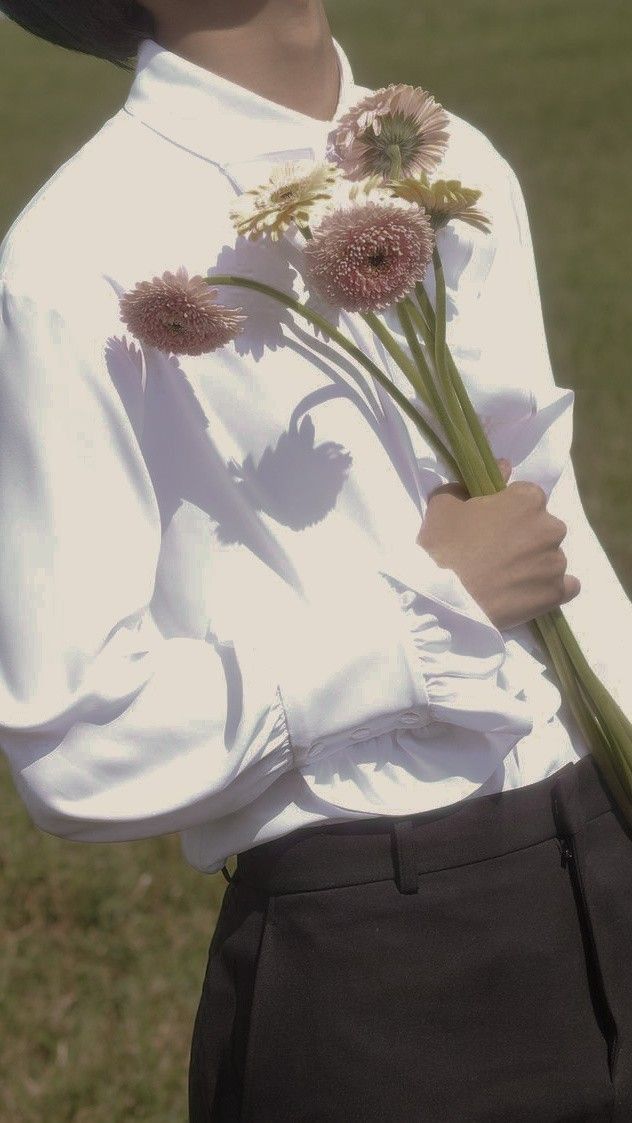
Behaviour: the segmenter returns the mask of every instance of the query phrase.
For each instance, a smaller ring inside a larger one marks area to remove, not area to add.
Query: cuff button
[[[361,727],[351,732],[350,735],[353,740],[361,740],[370,737],[371,733],[370,729],[366,727]]]

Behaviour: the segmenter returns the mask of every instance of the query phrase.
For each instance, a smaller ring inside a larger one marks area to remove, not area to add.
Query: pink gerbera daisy
[[[140,282],[120,298],[121,319],[140,342],[168,353],[198,355],[223,347],[239,333],[246,318],[241,308],[229,308],[216,303],[218,290],[211,288],[202,276],[198,275],[189,278],[186,268],[180,267],[175,274],[167,271],[150,281]]]
[[[424,89],[403,84],[392,84],[365,97],[343,115],[328,139],[328,156],[340,166],[346,178],[354,180],[380,175],[385,179],[397,179],[420,172],[430,172],[438,165],[447,147],[449,116],[441,105]]]
[[[304,249],[308,279],[330,303],[351,311],[379,311],[404,298],[424,275],[431,259],[435,242],[432,225],[421,209],[371,201],[362,205],[337,210],[323,219]]]

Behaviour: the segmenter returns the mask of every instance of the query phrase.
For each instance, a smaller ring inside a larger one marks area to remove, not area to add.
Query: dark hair
[[[154,17],[136,0],[0,0],[0,9],[14,22],[38,37],[65,48],[104,59],[125,70],[132,70],[139,45],[143,38],[155,36]]]

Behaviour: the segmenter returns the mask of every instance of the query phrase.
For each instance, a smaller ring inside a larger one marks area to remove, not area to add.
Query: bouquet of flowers
[[[507,485],[446,342],[446,287],[436,233],[450,222],[466,222],[487,234],[491,222],[477,206],[482,192],[454,180],[431,179],[449,140],[447,112],[426,90],[406,85],[390,85],[362,99],[341,118],[329,138],[326,162],[303,161],[276,166],[268,182],[242,194],[230,216],[238,233],[251,239],[297,237],[306,283],[331,305],[360,316],[383,345],[428,410],[432,425],[369,356],[318,310],[254,278],[218,274],[189,277],[185,267],[139,283],[120,298],[121,319],[140,342],[174,354],[199,355],[227,345],[244,327],[243,309],[219,305],[213,284],[253,289],[278,302],[321,331],[386,389],[472,497],[492,494]],[[627,821],[632,824],[632,725],[588,663],[560,608],[533,619],[531,626],[547,647],[568,703]],[[387,309],[395,310],[409,351],[405,352],[378,313]],[[434,306],[423,282],[432,263],[435,285]]]

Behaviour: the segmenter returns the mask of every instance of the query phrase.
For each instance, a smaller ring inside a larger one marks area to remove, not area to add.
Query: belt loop
[[[571,762],[563,767],[551,790],[551,799],[552,811],[558,837],[566,835],[574,835],[580,830],[583,823],[583,816],[580,806],[577,773],[577,765]]]
[[[413,821],[409,818],[404,819],[397,819],[392,822],[393,857],[395,869],[395,880],[400,893],[411,893],[418,892],[418,880],[416,864],[416,854],[415,841],[412,833]]]

